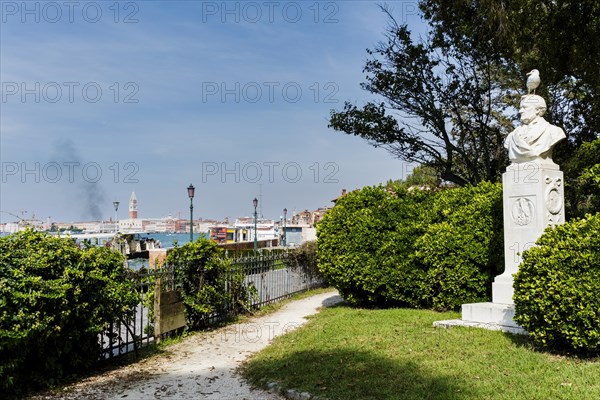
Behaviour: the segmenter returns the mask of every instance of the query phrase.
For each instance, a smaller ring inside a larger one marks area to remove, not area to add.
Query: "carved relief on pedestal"
[[[563,198],[560,188],[562,184],[562,179],[559,177],[553,179],[549,177],[545,177],[545,182],[547,185],[544,198],[546,207],[548,212],[547,215],[548,222],[551,226],[562,222]]]
[[[535,206],[533,202],[529,199],[525,197],[520,197],[515,199],[512,205],[511,213],[512,219],[514,223],[520,226],[524,226],[529,225],[533,223],[535,219]]]

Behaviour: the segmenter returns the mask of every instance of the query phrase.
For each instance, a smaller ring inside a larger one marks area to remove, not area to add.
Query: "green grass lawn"
[[[600,399],[600,360],[584,360],[534,351],[524,337],[477,329],[460,328],[444,329],[431,327],[435,320],[459,318],[458,314],[406,309],[368,310],[342,305],[326,309],[311,318],[308,324],[298,330],[276,339],[272,345],[256,355],[244,365],[242,372],[253,384],[264,386],[271,382],[278,382],[282,388],[304,391],[328,400],[441,399]]]

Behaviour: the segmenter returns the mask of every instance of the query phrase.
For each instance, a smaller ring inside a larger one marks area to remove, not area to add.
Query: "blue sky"
[[[0,222],[15,220],[8,213],[67,221],[114,217],[113,200],[121,201],[119,217],[125,217],[130,192],[136,191],[141,217],[188,216],[189,206],[186,188],[191,182],[196,187],[195,216],[218,219],[252,215],[252,198],[259,197],[264,218],[279,218],[284,207],[291,212],[328,205],[345,188],[349,190],[406,176],[412,167],[361,140],[327,128],[330,109],[341,109],[345,100],[361,104],[374,97],[360,89],[366,52],[382,39],[387,20],[373,1],[107,1],[41,2],[1,1],[0,76],[2,95],[0,102],[0,155],[2,167],[0,198]],[[390,1],[395,17],[420,32],[424,29],[417,16],[415,2]]]

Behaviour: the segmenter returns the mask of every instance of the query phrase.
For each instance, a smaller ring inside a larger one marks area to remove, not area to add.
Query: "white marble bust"
[[[547,107],[543,97],[536,95],[527,95],[522,97],[519,111],[520,115],[520,119],[523,124],[512,131],[505,140],[504,146],[508,151],[509,158],[512,163],[536,162],[544,165],[556,165],[552,160],[552,150],[555,144],[566,137],[564,131],[559,127],[553,125],[546,121],[543,117]]]

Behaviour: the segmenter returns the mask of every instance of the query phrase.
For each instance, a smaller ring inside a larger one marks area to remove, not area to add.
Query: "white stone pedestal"
[[[505,271],[494,279],[492,286],[492,302],[484,303],[462,304],[462,320],[444,321],[436,322],[435,326],[473,326],[516,333],[526,332],[514,322],[513,275],[518,271],[523,251],[533,246],[548,226],[564,223],[564,194],[563,175],[558,166],[551,162],[527,162],[510,165],[503,175],[504,246],[505,256]]]
[[[547,227],[564,223],[564,195],[563,174],[555,163],[544,164],[535,162],[511,164],[503,175],[504,246],[505,262],[505,269],[504,273],[496,277],[492,285],[492,302],[502,304],[513,304],[513,275],[518,271],[523,251],[532,247]]]

